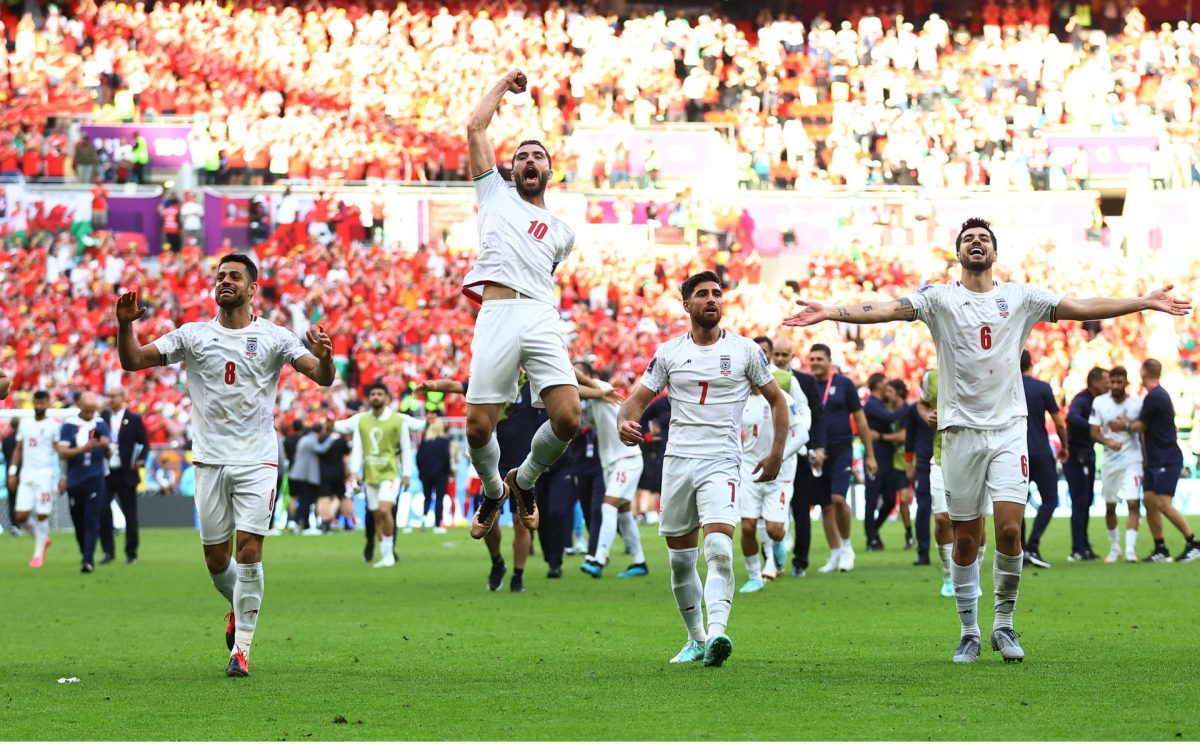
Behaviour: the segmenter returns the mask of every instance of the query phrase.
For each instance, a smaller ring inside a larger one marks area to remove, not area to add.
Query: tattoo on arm
[[[873,311],[874,308],[870,305],[863,305],[862,308],[864,313]]]
[[[916,312],[914,307],[908,298],[900,298],[896,303],[897,311],[903,319],[911,321],[916,318]]]
[[[838,307],[840,308],[836,308],[835,313],[838,317],[848,317],[849,313],[847,309],[843,307]]]

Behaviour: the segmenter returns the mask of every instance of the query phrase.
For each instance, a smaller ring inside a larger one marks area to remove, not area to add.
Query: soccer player
[[[602,505],[596,549],[581,564],[581,570],[598,579],[602,576],[617,530],[631,550],[632,565],[620,573],[617,577],[638,577],[647,575],[648,571],[636,521],[630,507],[643,470],[643,460],[640,447],[623,445],[619,436],[617,422],[619,407],[611,402],[597,399],[589,399],[584,408],[585,421],[596,433],[598,452],[605,479],[604,500]],[[614,391],[613,385],[605,381],[593,379],[596,388],[607,395]]]
[[[1188,562],[1200,559],[1200,545],[1185,518],[1173,505],[1172,501],[1182,469],[1183,457],[1178,444],[1174,408],[1170,396],[1161,385],[1162,364],[1157,360],[1148,358],[1141,367],[1140,376],[1146,392],[1138,420],[1131,424],[1119,417],[1110,428],[1115,431],[1130,429],[1136,434],[1144,434],[1144,454],[1143,483],[1148,525],[1156,546],[1147,560],[1153,562],[1172,562],[1171,556],[1166,548],[1161,517],[1166,516],[1185,538],[1185,547],[1175,561]]]
[[[49,517],[52,511],[54,480],[60,466],[56,445],[60,437],[60,423],[46,416],[51,397],[47,391],[39,390],[33,393],[34,418],[21,423],[17,431],[14,454],[9,463],[9,487],[17,489],[15,512],[17,524],[29,529],[35,540],[35,549],[29,567],[36,568],[42,567],[46,550],[51,543]],[[30,511],[34,513],[34,518],[29,518]]]
[[[1094,399],[1105,394],[1109,391],[1109,375],[1103,368],[1095,367],[1088,372],[1086,387],[1073,398],[1068,408],[1067,425],[1068,460],[1064,465],[1064,473],[1067,480],[1071,502],[1071,522],[1072,550],[1067,561],[1090,561],[1098,558],[1091,548],[1087,532],[1090,510],[1094,497],[1096,464],[1095,453],[1095,443],[1089,423]]]
[[[821,506],[825,533],[831,549],[830,559],[817,572],[852,571],[855,561],[855,554],[851,541],[852,512],[846,498],[851,485],[853,456],[851,418],[864,447],[866,473],[873,477],[879,472],[867,421],[854,381],[833,369],[830,347],[819,342],[810,347],[809,359],[810,369],[821,392],[825,418],[827,451],[825,463],[820,469],[820,476],[814,479],[809,503]]]
[[[1125,560],[1131,562],[1137,562],[1136,545],[1138,532],[1141,477],[1143,463],[1141,437],[1127,428],[1119,433],[1110,427],[1123,417],[1121,425],[1130,426],[1138,419],[1142,408],[1142,399],[1127,394],[1128,378],[1125,367],[1117,366],[1109,371],[1111,392],[1095,398],[1089,420],[1092,439],[1105,447],[1102,477],[1102,495],[1106,503],[1106,518],[1110,547],[1105,563],[1115,563],[1121,554],[1116,507],[1119,501],[1126,501],[1128,511],[1125,544]]]
[[[789,372],[793,382],[799,387],[809,408],[811,420],[809,432],[808,454],[799,458],[791,501],[791,507],[796,526],[792,575],[797,578],[805,576],[808,566],[808,557],[811,539],[811,508],[814,504],[812,490],[826,459],[826,439],[824,407],[816,379],[811,375],[791,368],[793,345],[787,338],[778,338],[772,346],[772,360],[777,370]],[[789,390],[792,384],[785,386],[786,377],[777,372],[775,377],[782,389]]]
[[[766,457],[774,446],[774,428],[772,408],[758,387],[754,386],[741,414],[741,462],[738,514],[741,519],[741,544],[749,579],[738,592],[747,593],[762,591],[764,574],[759,558],[758,528],[760,520],[766,524],[766,536],[774,544],[781,544],[786,535],[789,495],[793,487],[798,454],[805,452],[810,424],[807,406],[798,404],[789,394],[781,392],[786,402],[789,416],[788,436],[783,451],[783,458],[778,477],[768,482],[755,482],[755,462]],[[768,566],[773,571],[779,558],[771,555]]]
[[[374,568],[387,568],[395,565],[394,541],[395,527],[394,509],[400,492],[407,489],[410,479],[409,463],[411,442],[409,436],[410,421],[424,428],[423,422],[410,419],[388,407],[391,397],[389,389],[380,382],[367,387],[368,410],[334,423],[335,431],[353,437],[349,466],[352,476],[361,478],[365,487],[368,514],[374,516],[380,545],[380,560],[374,564]]]
[[[672,574],[672,591],[690,638],[671,663],[704,660],[705,666],[720,666],[732,653],[732,642],[726,634],[734,591],[732,535],[739,519],[737,510],[741,452],[737,428],[751,388],[760,387],[772,409],[773,443],[769,453],[753,468],[761,484],[777,478],[788,434],[789,412],[764,352],[750,340],[719,328],[724,306],[720,278],[709,270],[688,277],[681,286],[683,306],[692,321],[689,332],[662,343],[618,415],[622,442],[635,447],[645,436],[639,420],[647,404],[668,386],[672,405],[671,430],[664,460],[660,534],[666,537]],[[702,590],[697,567],[699,529],[704,530],[704,550],[709,572]],[[706,633],[701,608],[702,595],[709,616]]]
[[[1168,286],[1137,298],[1074,298],[1055,295],[1032,286],[995,282],[992,269],[997,253],[996,237],[987,221],[973,217],[963,223],[955,247],[962,270],[959,282],[926,286],[899,300],[835,306],[800,300],[801,312],[786,319],[784,325],[809,326],[827,320],[863,324],[920,319],[929,326],[935,341],[940,367],[945,370],[938,397],[938,429],[943,431],[943,463],[949,512],[954,531],[953,578],[962,634],[952,661],[969,664],[977,659],[981,647],[977,613],[979,574],[977,556],[983,533],[984,514],[989,496],[994,501],[996,549],[994,564],[995,620],[991,643],[1007,662],[1019,662],[1025,657],[1012,626],[1022,564],[1020,527],[1028,490],[1028,459],[1026,445],[1026,408],[1020,379],[1019,360],[1023,343],[1036,323],[1063,320],[1099,320],[1151,309],[1181,317],[1191,311],[1190,302],[1172,297]]]
[[[481,539],[492,529],[505,498],[511,497],[515,512],[530,531],[538,527],[539,519],[533,489],[538,477],[564,453],[581,425],[581,406],[577,380],[566,350],[559,324],[552,274],[574,247],[574,231],[545,208],[544,194],[551,175],[551,160],[546,149],[534,139],[520,143],[513,158],[513,186],[508,185],[496,171],[495,152],[485,132],[505,93],[523,93],[527,85],[526,75],[516,68],[501,78],[483,98],[469,120],[467,131],[470,167],[479,204],[480,255],[463,281],[462,292],[481,305],[472,340],[467,422],[469,454],[482,483],[484,497],[471,523],[471,537]],[[534,406],[545,408],[549,418],[536,430],[527,457],[502,480],[499,471],[500,447],[494,432],[503,406],[517,398],[520,368],[528,375]]]
[[[1024,541],[1024,562],[1040,568],[1051,568],[1050,564],[1040,554],[1040,539],[1051,522],[1054,510],[1058,507],[1058,474],[1056,462],[1065,463],[1067,459],[1066,437],[1067,432],[1051,385],[1032,376],[1032,356],[1028,350],[1023,350],[1020,365],[1027,409],[1027,451],[1029,458],[1029,481],[1037,487],[1041,503],[1038,509],[1028,539]],[[1050,416],[1061,443],[1056,456],[1050,444],[1044,418]]]
[[[59,458],[65,463],[65,475],[59,478],[59,491],[68,494],[70,511],[82,557],[81,573],[88,574],[95,572],[94,553],[100,530],[101,506],[111,506],[106,487],[107,457],[111,455],[111,431],[107,423],[97,414],[100,404],[98,398],[93,392],[85,391],[80,394],[76,402],[79,414],[63,422],[56,446]]]
[[[307,333],[312,352],[289,330],[254,315],[250,304],[258,288],[256,264],[244,254],[230,253],[219,259],[213,295],[220,312],[212,321],[188,323],[147,345],[141,345],[132,324],[146,313],[135,290],[120,295],[115,311],[119,326],[117,346],[122,368],[130,372],[186,360],[188,389],[193,405],[193,458],[201,540],[210,578],[232,608],[227,617],[226,642],[230,652],[226,675],[245,677],[263,594],[262,546],[272,522],[279,451],[274,422],[276,392],[282,367],[286,363],[321,386],[330,387],[335,377],[331,342],[322,325]],[[236,560],[233,550],[236,530]]]

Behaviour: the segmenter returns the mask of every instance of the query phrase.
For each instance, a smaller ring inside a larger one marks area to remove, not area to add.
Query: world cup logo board
[[[246,356],[252,358],[257,356],[258,348],[258,344],[257,337],[248,337],[246,341]]]
[[[729,376],[732,371],[732,363],[731,356],[727,355],[722,355],[720,358],[720,371],[722,376]]]

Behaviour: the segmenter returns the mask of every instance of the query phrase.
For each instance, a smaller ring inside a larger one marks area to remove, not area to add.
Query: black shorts
[[[340,498],[344,495],[345,489],[344,481],[336,480],[322,479],[318,489],[317,498],[330,497]]]
[[[654,493],[661,493],[663,456],[657,449],[643,451],[643,471],[639,479],[638,488]]]
[[[1175,496],[1178,482],[1182,473],[1182,463],[1173,463],[1166,465],[1156,465],[1152,467],[1148,466],[1144,467],[1143,486],[1145,491],[1160,495]]]
[[[289,490],[290,496],[296,499],[310,502],[316,499],[316,486],[308,482],[294,479],[289,479]]]

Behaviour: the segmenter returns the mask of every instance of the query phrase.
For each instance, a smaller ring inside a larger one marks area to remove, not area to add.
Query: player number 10
[[[548,230],[547,224],[535,220],[531,221],[527,232],[532,235],[538,240],[542,240],[546,234]]]

